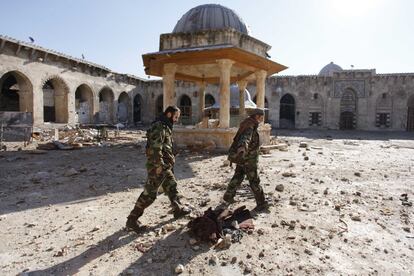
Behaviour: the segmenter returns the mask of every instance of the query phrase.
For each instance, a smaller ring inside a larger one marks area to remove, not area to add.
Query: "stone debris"
[[[413,206],[413,202],[408,200],[408,194],[406,193],[402,194],[401,195],[400,200],[403,206],[413,207],[411,206]]]
[[[79,174],[79,173],[76,169],[72,168],[69,168],[69,169],[65,171],[64,176],[71,177],[69,176],[73,176]]]
[[[203,216],[205,210],[219,204],[233,171],[225,162],[226,155],[206,154],[180,150],[176,158],[175,172],[183,203],[194,206],[193,215],[173,221],[168,196],[159,193],[157,199],[145,212],[139,221],[146,226],[139,235],[124,230],[126,218],[145,182],[146,176],[143,131],[139,137],[128,135],[128,130],[120,130],[119,137],[114,137],[110,129],[107,140],[73,141],[64,137],[64,130],[59,130],[59,142],[72,146],[79,142],[84,147],[79,150],[39,151],[43,154],[31,154],[29,150],[2,152],[0,156],[1,178],[0,202],[3,212],[0,216],[0,233],[5,241],[0,266],[2,274],[53,275],[67,274],[94,275],[106,274],[121,275],[169,275],[173,274],[190,275],[249,275],[323,275],[333,270],[339,274],[349,274],[349,263],[362,274],[376,274],[380,271],[386,275],[413,274],[414,260],[411,256],[413,251],[412,190],[410,185],[412,152],[392,147],[378,149],[378,139],[358,140],[360,147],[343,144],[342,140],[311,139],[313,146],[282,153],[275,146],[266,158],[259,158],[259,169],[262,187],[273,202],[268,212],[251,211],[252,218],[245,221],[230,219],[204,241],[187,228],[189,221]],[[236,194],[235,203],[225,208],[234,213],[241,204],[252,211],[256,202],[246,179]],[[307,135],[302,137],[291,136],[278,140],[276,144],[296,145],[303,139],[310,139]],[[55,136],[52,132],[48,141],[35,140],[39,144],[53,143]],[[307,156],[316,164],[302,161]],[[78,131],[68,128],[67,133]],[[323,148],[323,154],[316,154]],[[395,265],[387,266],[390,261]],[[407,146],[413,143],[407,140]]]
[[[283,172],[282,175],[284,177],[292,177],[292,178],[296,177],[296,174],[292,172]]]
[[[180,264],[176,266],[175,271],[176,274],[180,274],[184,272],[184,266],[181,264]]]
[[[275,189],[275,190],[279,192],[283,192],[284,190],[284,185],[282,184],[278,184]]]

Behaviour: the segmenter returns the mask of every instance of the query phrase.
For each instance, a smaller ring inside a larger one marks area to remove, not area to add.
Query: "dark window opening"
[[[376,127],[386,127],[386,128],[390,127],[390,113],[377,113],[376,116]]]
[[[309,126],[321,126],[321,112],[310,112],[309,117]]]

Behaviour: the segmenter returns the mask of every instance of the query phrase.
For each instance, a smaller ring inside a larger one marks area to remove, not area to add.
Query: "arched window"
[[[295,126],[295,100],[293,96],[289,94],[286,94],[281,98],[280,103],[280,109],[279,124],[280,128],[294,128]]]
[[[130,112],[130,99],[127,93],[126,92],[122,92],[119,97],[118,100],[118,105],[117,116],[118,122],[128,123],[129,116]]]
[[[112,90],[108,87],[105,87],[100,91],[99,96],[99,121],[102,123],[112,123],[114,118],[114,105],[113,103],[114,99],[114,95]]]
[[[44,122],[67,123],[68,121],[68,90],[67,86],[62,79],[55,77],[45,82],[42,88],[43,92],[44,118]]]
[[[142,98],[140,94],[137,94],[134,98],[134,105],[133,109],[134,115],[134,123],[137,123],[142,121]]]
[[[191,119],[192,115],[191,100],[187,95],[183,95],[180,100],[180,104],[179,108],[181,109],[181,123],[187,125],[187,124],[191,124],[192,120]]]
[[[75,92],[75,107],[77,118],[76,116],[77,123],[83,124],[87,124],[92,122],[93,110],[93,94],[91,88],[85,84],[81,84],[83,85],[78,86]]]
[[[205,97],[205,108],[212,106],[215,104],[215,98],[210,94],[206,94]]]

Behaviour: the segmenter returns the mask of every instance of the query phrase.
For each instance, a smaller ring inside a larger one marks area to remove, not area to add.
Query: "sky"
[[[235,11],[249,27],[252,36],[272,46],[269,52],[272,60],[289,67],[279,75],[305,75],[318,74],[321,68],[332,61],[345,69],[375,69],[378,73],[391,73],[414,72],[414,1],[410,0],[240,0],[207,1],[187,0],[157,0],[151,1],[141,0],[35,0],[0,0],[1,13],[0,20],[0,34],[29,42],[29,36],[35,39],[34,44],[79,58],[84,55],[86,60],[99,64],[119,73],[126,73],[146,78],[141,55],[147,53],[159,51],[159,34],[171,33],[176,23],[188,10],[199,5],[212,3],[223,5]]]

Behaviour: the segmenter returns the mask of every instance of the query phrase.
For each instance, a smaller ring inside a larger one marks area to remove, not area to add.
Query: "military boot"
[[[138,218],[142,216],[143,212],[143,210],[139,208],[135,207],[127,218],[126,227],[128,231],[133,231],[137,233],[138,233],[142,230],[142,226],[138,220]]]
[[[255,193],[256,205],[255,209],[256,211],[260,211],[267,210],[269,207],[269,203],[266,199],[263,191],[261,191],[256,194]]]
[[[234,196],[233,196],[226,192],[223,197],[223,199],[227,204],[231,204],[235,203]]]
[[[182,205],[179,201],[180,200],[175,200],[171,202],[171,204],[173,212],[174,218],[177,219],[191,213],[191,210],[187,207]]]

